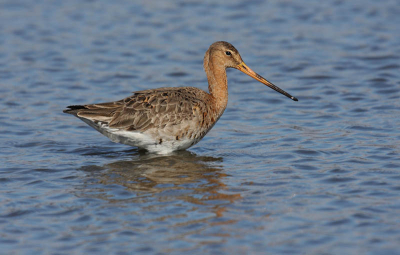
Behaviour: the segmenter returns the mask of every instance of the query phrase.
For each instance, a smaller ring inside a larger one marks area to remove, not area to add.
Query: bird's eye
[[[230,51],[226,51],[225,54],[229,56],[231,55],[231,52]]]

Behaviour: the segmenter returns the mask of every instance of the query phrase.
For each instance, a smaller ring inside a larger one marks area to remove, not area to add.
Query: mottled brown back
[[[136,92],[131,96],[121,100],[113,102],[96,104],[77,106],[69,106],[64,112],[68,113],[97,122],[101,122],[106,124],[111,128],[115,128],[130,131],[136,131],[143,132],[151,128],[163,129],[166,125],[170,126],[179,125],[184,122],[199,121],[199,128],[207,128],[217,117],[212,114],[210,98],[209,94],[197,88],[191,87],[179,87],[177,88],[163,88],[140,91]]]

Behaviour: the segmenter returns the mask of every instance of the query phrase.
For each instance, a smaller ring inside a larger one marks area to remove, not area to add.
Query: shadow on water
[[[113,203],[117,202],[132,203],[153,204],[155,199],[161,201],[169,200],[174,201],[186,202],[200,206],[210,206],[217,210],[211,210],[217,217],[222,215],[223,209],[220,205],[228,204],[240,198],[240,194],[226,194],[221,192],[225,187],[224,180],[228,175],[224,173],[222,165],[223,158],[219,157],[205,156],[199,156],[192,152],[186,151],[182,151],[167,155],[157,155],[140,152],[128,159],[118,160],[101,166],[93,165],[82,167],[81,170],[89,173],[89,176],[94,178],[93,182],[86,183],[84,189],[86,194],[95,194],[95,197],[103,199]],[[92,189],[96,190],[94,193],[89,191]]]

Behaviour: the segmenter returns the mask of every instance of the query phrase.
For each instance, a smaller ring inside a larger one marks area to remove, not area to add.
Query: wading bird
[[[243,61],[239,53],[234,46],[227,42],[220,41],[212,44],[206,52],[204,59],[204,67],[208,80],[209,93],[194,87],[173,87],[144,90],[135,92],[130,96],[119,101],[104,103],[68,106],[64,112],[74,115],[113,141],[145,149],[151,152],[162,153],[168,153],[173,151],[187,149],[200,141],[216,123],[226,108],[228,100],[228,92],[226,68],[234,68],[239,70],[271,88],[295,101],[299,100],[271,83],[248,67]]]

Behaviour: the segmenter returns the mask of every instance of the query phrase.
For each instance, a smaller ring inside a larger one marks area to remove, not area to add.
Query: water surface
[[[400,1],[393,1],[195,1],[5,1],[0,2],[0,249],[5,254],[161,254],[167,253],[218,254],[400,254],[400,71]],[[300,99],[295,103],[236,70],[228,70],[229,101],[227,110],[212,131],[197,145],[185,151],[166,156],[152,155],[124,145],[113,143],[79,120],[61,112],[66,105],[119,100],[133,91],[160,87],[191,86],[207,89],[207,81],[202,66],[203,55],[210,44],[219,39],[234,44],[248,65],[267,79]]]

